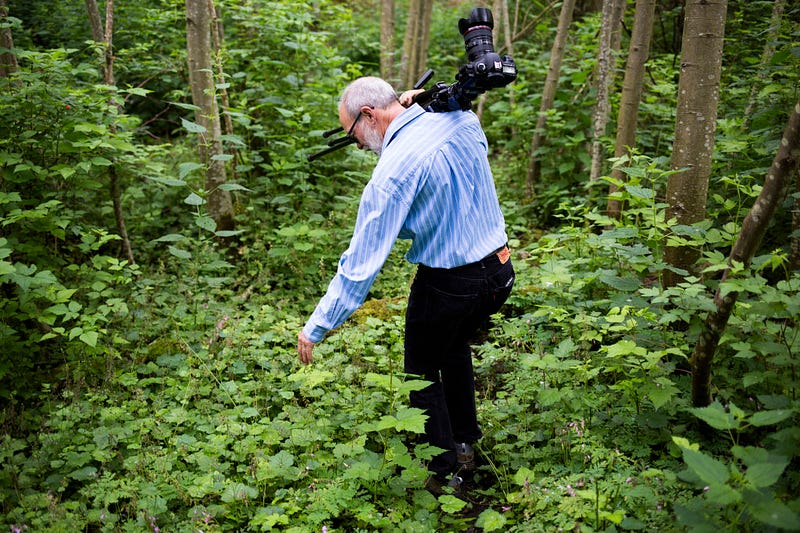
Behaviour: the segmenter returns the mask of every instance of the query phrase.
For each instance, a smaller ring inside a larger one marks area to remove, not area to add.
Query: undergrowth
[[[305,368],[296,359],[296,337],[312,301],[290,301],[290,290],[252,291],[250,284],[201,275],[185,280],[184,298],[153,293],[158,280],[140,278],[133,282],[130,319],[120,332],[129,342],[91,377],[74,371],[66,386],[41,385],[48,403],[39,413],[17,413],[18,437],[7,431],[0,446],[3,522],[7,527],[54,531],[380,531],[485,530],[523,531],[714,530],[745,531],[800,528],[797,458],[799,440],[796,368],[800,281],[796,275],[771,284],[761,274],[779,262],[765,257],[737,284],[744,293],[721,346],[714,374],[718,402],[700,411],[688,405],[688,359],[715,281],[690,278],[678,288],[663,290],[658,283],[663,215],[654,189],[634,180],[626,190],[627,220],[609,222],[592,209],[562,210],[563,226],[528,243],[511,234],[518,281],[506,308],[475,346],[479,417],[486,437],[477,444],[480,468],[466,480],[466,494],[434,496],[424,489],[425,462],[436,450],[420,442],[425,415],[407,405],[407,394],[425,383],[402,373],[404,295],[414,271],[395,249],[365,308],[315,349],[315,363]],[[718,248],[729,245],[720,232],[702,231],[708,273],[723,261]],[[327,266],[302,259],[314,249],[299,245],[288,250],[299,271]],[[519,224],[524,210],[506,206],[511,229]],[[341,238],[328,234],[331,250]]]

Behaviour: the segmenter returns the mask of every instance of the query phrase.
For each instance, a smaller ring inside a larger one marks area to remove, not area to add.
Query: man
[[[470,338],[489,316],[497,312],[509,295],[515,278],[502,217],[487,156],[487,141],[474,112],[431,113],[412,103],[408,92],[399,101],[391,85],[379,78],[363,77],[350,84],[343,93],[339,108],[339,122],[361,149],[369,148],[381,156],[362,194],[351,244],[339,260],[338,272],[298,337],[298,356],[304,364],[311,363],[314,344],[339,325],[361,305],[397,238],[412,240],[406,259],[419,265],[408,300],[405,331],[405,371],[433,382],[425,389],[411,393],[410,405],[423,409],[428,416],[425,431],[428,442],[447,451],[431,459],[428,487],[437,492],[446,484],[456,488],[460,483],[459,469],[474,468],[471,445],[482,436],[476,414]]]

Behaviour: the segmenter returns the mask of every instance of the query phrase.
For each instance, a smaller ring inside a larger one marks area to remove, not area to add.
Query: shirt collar
[[[385,150],[389,145],[401,129],[424,113],[426,112],[422,107],[417,104],[413,104],[392,120],[385,133],[382,150]]]

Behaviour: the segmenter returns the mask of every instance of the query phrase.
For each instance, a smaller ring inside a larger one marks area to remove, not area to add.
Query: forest
[[[800,531],[800,4],[791,0],[380,0],[75,0],[0,0],[0,527],[8,531],[99,532],[638,531],[749,532]],[[425,491],[426,463],[438,450],[421,441],[426,415],[407,399],[427,383],[402,371],[405,307],[415,267],[404,259],[409,242],[398,240],[361,309],[316,347],[312,365],[298,361],[298,335],[334,273],[351,237],[359,199],[379,158],[351,145],[314,158],[329,142],[323,133],[339,126],[336,104],[346,84],[360,76],[382,76],[401,94],[432,68],[434,81],[452,85],[467,56],[457,22],[479,6],[493,13],[493,47],[517,65],[514,83],[487,90],[470,102],[483,127],[517,278],[511,296],[473,346],[478,415],[484,436],[476,445],[478,465],[460,493]]]

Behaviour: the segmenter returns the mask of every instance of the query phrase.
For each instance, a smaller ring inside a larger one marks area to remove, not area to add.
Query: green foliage
[[[512,89],[487,93],[483,117],[517,272],[514,294],[490,331],[475,344],[479,416],[485,435],[478,445],[480,468],[467,481],[467,497],[424,491],[425,463],[437,450],[419,443],[425,415],[407,405],[408,392],[425,384],[401,373],[404,301],[414,269],[401,258],[408,245],[396,246],[359,314],[315,349],[315,364],[302,368],[296,359],[296,335],[336,268],[337,259],[348,243],[359,195],[376,159],[348,148],[309,165],[304,156],[321,148],[321,132],[337,125],[336,97],[354,76],[377,73],[377,13],[373,6],[326,2],[232,2],[221,6],[225,32],[217,91],[228,90],[234,132],[223,139],[238,229],[222,234],[209,216],[185,67],[183,2],[150,0],[117,7],[115,42],[117,89],[100,85],[100,66],[79,6],[10,2],[21,69],[14,78],[0,79],[0,363],[3,435],[0,439],[0,524],[13,530],[98,531],[176,530],[399,531],[708,530],[754,531],[798,528],[797,357],[800,340],[800,277],[787,269],[786,218],[776,220],[773,237],[748,268],[725,261],[745,213],[758,193],[797,87],[795,7],[781,30],[751,117],[742,116],[759,63],[770,2],[732,2],[726,66],[707,222],[678,227],[664,215],[677,80],[674,47],[679,10],[662,14],[649,63],[635,150],[608,165],[622,165],[627,180],[615,183],[624,211],[619,221],[603,215],[609,177],[585,186],[598,16],[576,18],[541,154],[543,175],[531,204],[519,201],[555,22],[545,16],[514,45],[520,76]],[[715,404],[701,410],[688,407],[691,354],[716,289],[740,295],[714,361]],[[448,83],[463,60],[463,42],[454,24],[472,6],[436,4],[429,65]],[[662,290],[664,243],[693,245],[702,252],[700,275]],[[111,168],[122,179],[123,207],[137,264],[123,261],[107,187]],[[399,4],[398,35],[403,32],[405,5]]]

